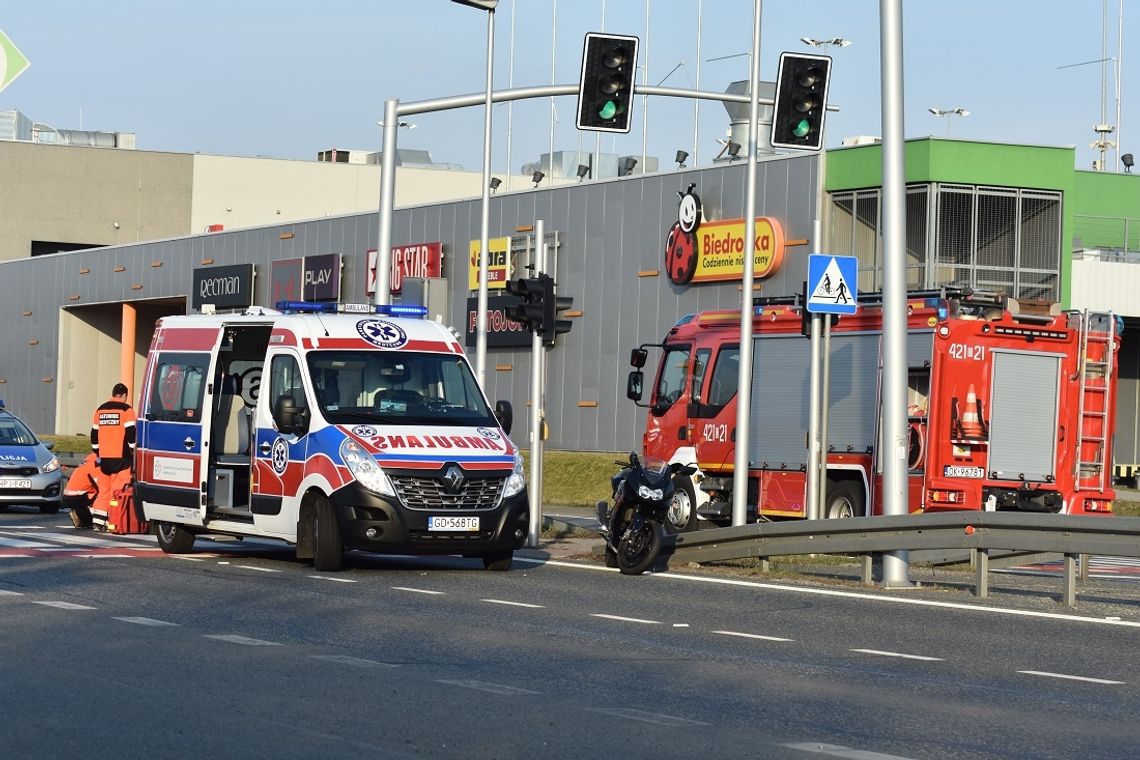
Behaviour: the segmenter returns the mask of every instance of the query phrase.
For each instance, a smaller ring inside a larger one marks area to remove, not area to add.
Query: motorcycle
[[[643,573],[654,564],[662,546],[662,524],[674,492],[673,478],[677,475],[689,476],[696,471],[695,467],[665,461],[655,457],[640,457],[632,451],[627,462],[614,462],[623,468],[612,477],[613,501],[612,508],[605,500],[597,503],[598,521],[606,541],[605,558],[607,567],[617,567],[622,574],[636,575]]]

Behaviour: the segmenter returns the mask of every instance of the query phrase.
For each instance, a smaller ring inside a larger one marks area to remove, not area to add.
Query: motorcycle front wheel
[[[661,530],[659,524],[652,520],[644,520],[637,531],[627,531],[620,541],[617,552],[618,567],[622,574],[636,575],[641,574],[650,568],[658,556],[661,546]]]

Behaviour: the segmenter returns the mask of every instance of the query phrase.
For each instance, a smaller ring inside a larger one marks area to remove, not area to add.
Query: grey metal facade
[[[495,195],[491,202],[491,237],[510,235],[540,218],[559,236],[556,277],[560,295],[571,295],[582,314],[549,352],[545,407],[552,449],[612,451],[639,449],[645,413],[623,397],[630,347],[660,340],[681,315],[702,310],[739,307],[739,282],[723,282],[677,287],[668,280],[663,265],[665,237],[677,214],[678,194],[694,182],[708,221],[744,217],[746,165],[737,162],[721,166]],[[364,301],[366,253],[378,240],[376,213],[370,213],[53,255],[0,263],[0,379],[0,395],[38,431],[72,432],[57,429],[56,401],[59,383],[91,383],[92,377],[60,377],[61,311],[105,303],[112,324],[115,305],[124,302],[177,304],[177,299],[188,299],[194,268],[244,263],[255,264],[255,304],[270,305],[270,265],[277,260],[339,252],[344,259],[342,301]],[[779,156],[760,163],[757,176],[757,215],[779,219],[789,245],[781,268],[757,288],[766,296],[796,293],[805,279],[817,190],[816,156]],[[480,201],[475,199],[397,210],[393,222],[393,244],[442,240],[451,324],[462,332],[468,294],[468,244],[480,237]],[[518,420],[514,437],[525,447],[530,349],[488,349],[487,396],[512,401]],[[149,342],[151,309],[140,308],[138,345]]]

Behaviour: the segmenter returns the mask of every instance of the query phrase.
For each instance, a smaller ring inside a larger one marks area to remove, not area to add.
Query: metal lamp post
[[[476,324],[476,371],[479,384],[485,388],[487,335],[488,281],[489,218],[490,195],[493,65],[494,37],[494,17],[498,0],[451,0],[456,3],[487,11],[486,80],[485,99],[481,223],[478,289]]]
[[[933,107],[929,107],[929,112],[936,116],[946,118],[946,135],[948,139],[951,135],[951,123],[950,116],[957,116],[964,117],[970,114],[968,110],[962,107],[957,107],[949,109],[944,109]]]

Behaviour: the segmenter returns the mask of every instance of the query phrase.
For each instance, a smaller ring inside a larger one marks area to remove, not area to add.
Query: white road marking
[[[236,644],[255,646],[277,646],[281,644],[274,642],[262,640],[236,635],[204,635],[204,637]]]
[[[523,694],[532,695],[536,695],[541,693],[517,687],[473,680],[459,680],[437,679],[438,683],[451,685],[503,695],[519,695]]]
[[[606,619],[627,622],[656,625],[661,624],[661,621],[642,619],[605,614],[595,613],[590,613],[590,616]]]
[[[55,608],[69,610],[94,610],[96,607],[61,601],[34,601],[32,603]]]
[[[854,648],[849,651],[873,655],[906,659],[925,661],[943,661],[943,658],[917,655],[870,649]]]
[[[17,558],[31,558],[36,555],[22,554],[10,554],[8,555],[0,555],[0,559]]]
[[[19,548],[23,549],[30,548],[43,548],[52,546],[51,544],[42,542],[19,538],[9,538],[0,536],[0,547]]]
[[[181,624],[161,620],[144,617],[113,617],[112,619],[118,620],[129,623],[154,627],[176,627]]]
[[[694,725],[710,725],[707,723],[678,716],[659,714],[628,708],[587,708],[588,710],[658,725],[671,726]]]
[[[408,587],[390,587],[394,590],[398,590],[429,595],[444,595],[446,592],[432,590],[420,589]]]
[[[183,561],[200,562],[205,561],[205,558],[201,557],[194,557],[175,554],[169,555],[168,556],[174,559],[185,560]]]
[[[269,573],[279,573],[283,571],[276,569],[259,567],[255,566],[243,565],[235,565],[237,568],[253,570],[255,571]]]
[[[381,662],[344,655],[310,655],[311,658],[326,661],[361,667],[379,667],[394,668],[399,666],[394,664]]]
[[[41,530],[45,529],[45,526],[26,525],[11,525],[5,527],[3,532],[23,530]],[[63,527],[72,527],[70,526],[60,526]]]
[[[336,577],[315,575],[309,575],[308,577],[312,579],[324,580],[345,583],[357,583],[358,581],[353,579]]]
[[[965,610],[975,612],[1127,627],[1140,628],[1140,621],[1113,620],[1076,615],[994,607],[972,604],[920,599],[841,590],[804,587],[717,577],[695,576],[679,573],[666,572],[662,573],[647,573],[644,577],[665,581],[685,581],[764,589],[812,595],[840,597],[914,606]],[[617,570],[585,563],[530,558],[517,556],[513,558],[517,562],[600,572],[617,572]]]
[[[1126,682],[1096,678],[1048,672],[1028,670],[1019,670],[1018,673],[1078,681],[1111,685],[1122,685]]]
[[[807,743],[792,743],[777,745],[792,749],[817,754],[824,754],[836,757],[846,758],[850,760],[910,760],[909,758],[864,750],[858,750],[838,745],[811,742]]]
[[[479,601],[496,604],[519,607],[540,609],[545,607],[542,605],[534,604],[510,601],[505,600],[491,599],[482,599]]]
[[[76,557],[85,558],[134,558],[133,555],[119,554],[77,554]]]
[[[794,639],[756,634],[747,633],[722,630],[715,630],[711,633],[722,635],[761,640],[779,642],[792,642]]]
[[[0,596],[21,596],[24,594],[21,592],[17,592],[0,589]]]

